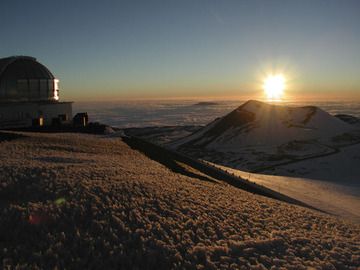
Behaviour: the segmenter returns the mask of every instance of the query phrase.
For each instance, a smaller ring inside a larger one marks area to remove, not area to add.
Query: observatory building
[[[43,65],[36,60],[36,58],[25,56],[14,56],[0,59],[0,128],[22,127],[26,127],[34,125],[40,126],[45,125],[50,125],[54,123],[65,122],[72,118],[72,102],[60,102],[59,97],[58,79]]]

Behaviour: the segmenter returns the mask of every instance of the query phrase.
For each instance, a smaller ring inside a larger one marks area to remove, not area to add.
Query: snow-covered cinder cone
[[[228,114],[221,118],[217,119],[197,132],[172,144],[174,148],[185,146],[192,146],[221,151],[236,151],[245,146],[260,146],[281,145],[288,142],[298,140],[308,140],[327,139],[351,130],[352,126],[331,115],[319,108],[313,106],[299,107],[292,107],[269,104],[254,100],[250,100]]]

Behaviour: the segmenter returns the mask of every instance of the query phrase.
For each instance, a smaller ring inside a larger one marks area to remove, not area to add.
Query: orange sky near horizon
[[[108,101],[139,100],[247,100],[251,99],[267,101],[269,100],[264,91],[259,85],[256,90],[243,91],[236,89],[219,90],[215,89],[208,91],[200,91],[195,88],[191,88],[175,92],[183,94],[174,95],[171,90],[154,91],[150,95],[148,90],[145,97],[141,91],[134,91],[133,89],[126,91],[108,90],[99,95],[99,91],[89,91],[86,96],[76,93],[82,93],[82,91],[73,92],[67,89],[60,89],[61,100],[65,100],[77,102]],[[360,102],[360,90],[320,90],[314,90],[292,89],[286,88],[283,96],[280,100],[294,102],[300,102],[304,101],[308,102],[315,101],[355,101]],[[318,87],[313,89],[320,89]]]

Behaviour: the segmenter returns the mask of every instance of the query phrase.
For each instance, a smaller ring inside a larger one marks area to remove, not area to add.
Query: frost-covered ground
[[[209,178],[195,171],[192,178],[176,173],[130,148],[118,138],[71,134],[28,134],[23,138],[0,142],[0,263],[4,269],[116,269],[281,269],[357,269],[360,265],[360,227],[355,224],[318,212],[249,193]]]

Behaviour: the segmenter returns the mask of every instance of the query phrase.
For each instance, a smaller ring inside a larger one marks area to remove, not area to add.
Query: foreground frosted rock
[[[209,178],[192,169],[193,178],[176,173],[131,149],[118,138],[106,138],[87,135],[65,134],[26,134],[24,138],[20,137],[13,140],[0,142],[0,250],[1,266],[22,269],[160,269],[276,269],[283,267],[287,269],[357,269],[360,265],[360,229],[358,225],[345,222],[330,216],[249,193]]]

